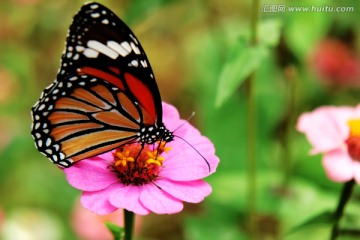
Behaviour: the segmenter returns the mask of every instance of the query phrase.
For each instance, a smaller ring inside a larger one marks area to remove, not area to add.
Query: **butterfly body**
[[[128,143],[152,144],[158,141],[168,142],[173,140],[172,132],[165,127],[162,121],[162,110],[160,94],[149,62],[141,45],[130,29],[113,13],[105,7],[97,3],[90,3],[83,6],[75,17],[70,27],[59,71],[56,80],[44,90],[39,100],[32,109],[32,133],[37,149],[50,159],[54,163],[62,167],[69,167],[75,162],[112,150]]]

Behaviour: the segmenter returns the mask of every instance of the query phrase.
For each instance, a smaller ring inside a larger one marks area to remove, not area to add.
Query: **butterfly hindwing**
[[[55,81],[41,99],[32,109],[33,124],[32,133],[35,139],[36,147],[50,159],[54,162],[66,166],[69,162],[73,162],[108,151],[134,139],[141,126],[141,112],[138,108],[121,89],[112,86],[108,82],[87,75],[83,75],[79,77],[70,77],[67,83]]]

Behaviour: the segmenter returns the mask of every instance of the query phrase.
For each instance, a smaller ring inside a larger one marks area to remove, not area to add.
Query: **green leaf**
[[[317,225],[326,224],[332,224],[334,221],[334,216],[332,212],[330,211],[326,211],[316,215],[297,226],[296,226],[290,230],[288,234],[292,234],[293,233],[304,229],[308,227],[312,227]]]
[[[281,21],[280,21],[276,19],[272,19],[264,21],[263,20],[260,24],[259,29],[259,42],[269,47],[274,47],[278,45],[280,38],[281,31],[282,25]]]
[[[121,227],[117,225],[110,222],[106,222],[105,224],[108,229],[109,229],[112,234],[114,238],[114,240],[121,240],[122,234],[123,236],[124,229]]]
[[[254,47],[250,46],[244,39],[239,40],[232,46],[230,47],[226,61],[223,68],[221,72],[216,95],[215,106],[220,107],[236,90],[245,80],[248,76],[260,66],[260,64],[268,52],[266,47],[263,45],[259,45]]]

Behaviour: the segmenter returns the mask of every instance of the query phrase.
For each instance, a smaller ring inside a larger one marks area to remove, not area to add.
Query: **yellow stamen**
[[[164,157],[160,156],[158,156],[157,159],[158,161],[162,162],[166,159]]]
[[[353,119],[348,121],[348,125],[350,129],[350,135],[353,136],[360,136],[360,119]]]
[[[163,165],[162,164],[159,160],[156,160],[152,158],[150,160],[149,158],[146,162],[146,164],[155,164],[159,166]]]
[[[165,146],[166,144],[166,142],[160,142],[159,149],[159,150],[164,152],[167,153],[171,150],[172,150],[171,147]]]
[[[146,162],[146,164],[151,164],[153,163],[159,165],[157,166],[161,166],[163,161],[165,160],[164,157],[158,155],[158,151],[156,150],[152,151],[148,151],[147,154],[149,158]]]
[[[150,159],[154,159],[162,162],[163,160],[164,162],[164,157],[160,156],[159,154],[158,156],[158,151],[156,150],[154,151],[150,152],[152,151],[147,152],[147,156],[148,155]]]
[[[157,156],[157,150],[153,151],[148,151],[147,154],[150,158],[154,158],[154,160]]]
[[[116,161],[115,166],[117,166],[121,165],[125,167],[127,164],[127,162],[134,162],[134,158],[133,157],[129,157],[130,153],[130,150],[128,150],[123,153],[121,152],[117,152],[115,153],[115,157]]]
[[[124,168],[127,164],[127,161],[123,160],[120,160],[116,161],[115,165],[116,167],[120,165],[124,166]]]

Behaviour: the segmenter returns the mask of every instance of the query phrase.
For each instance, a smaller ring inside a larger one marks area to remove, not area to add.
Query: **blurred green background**
[[[184,119],[194,111],[198,114],[190,121],[213,141],[221,161],[216,173],[207,179],[213,187],[213,194],[199,205],[187,204],[181,214],[166,216],[152,214],[140,218],[137,239],[201,240],[206,239],[249,239],[246,136],[247,132],[246,118],[247,110],[246,89],[242,83],[249,73],[256,71],[255,97],[256,105],[257,212],[255,219],[260,239],[329,239],[330,226],[324,223],[290,231],[308,219],[325,211],[332,211],[336,206],[341,186],[326,179],[321,163],[321,156],[308,156],[310,147],[304,136],[295,131],[296,120],[300,113],[322,105],[355,105],[359,103],[360,89],[360,2],[356,0],[289,0],[285,1],[267,0],[260,1],[259,44],[256,48],[249,46],[251,1],[224,0],[121,0],[98,1],[111,9],[129,25],[140,40],[152,65],[163,99],[177,107]],[[91,228],[92,224],[74,216],[78,206],[80,192],[69,186],[63,173],[36,150],[30,132],[30,110],[44,88],[55,79],[68,27],[83,1],[27,0],[0,0],[0,238],[5,240],[42,239],[94,239],[81,232]],[[360,228],[360,191],[356,188],[342,225]],[[324,7],[332,7],[340,11],[328,12]],[[294,9],[290,7],[309,7],[312,11],[301,8]],[[354,236],[340,239],[356,239]]]

